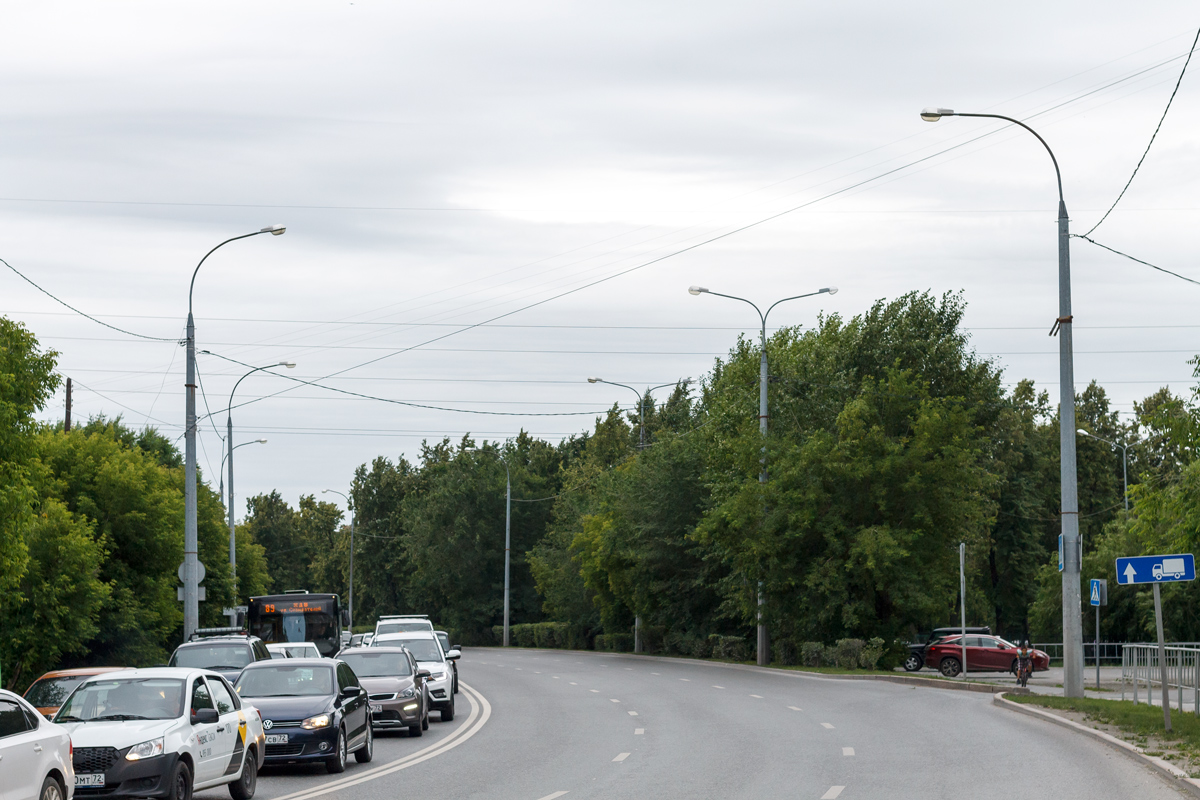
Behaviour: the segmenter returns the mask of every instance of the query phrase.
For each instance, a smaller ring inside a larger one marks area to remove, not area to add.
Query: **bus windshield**
[[[340,648],[340,629],[338,615],[338,597],[331,595],[283,595],[251,598],[248,616],[249,632],[267,643],[295,643],[310,642],[314,644],[322,657],[333,657]]]

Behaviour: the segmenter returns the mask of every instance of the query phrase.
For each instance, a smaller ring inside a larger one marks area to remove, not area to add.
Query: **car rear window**
[[[408,659],[404,653],[345,653],[340,658],[347,663],[358,677],[404,677],[412,674]]]
[[[428,632],[432,629],[430,623],[423,621],[415,621],[413,622],[382,622],[378,623],[375,633],[377,635],[399,633],[422,632]]]
[[[176,650],[168,666],[207,669],[241,669],[253,661],[250,645],[239,643],[209,644],[182,646]]]
[[[36,682],[27,690],[24,696],[27,701],[38,708],[52,708],[60,706],[70,694],[87,676],[78,675],[43,679]]]
[[[333,694],[334,678],[332,668],[319,666],[289,666],[286,662],[276,665],[266,662],[259,662],[265,666],[245,670],[238,679],[235,688],[241,698],[262,697],[314,696],[328,696]]]

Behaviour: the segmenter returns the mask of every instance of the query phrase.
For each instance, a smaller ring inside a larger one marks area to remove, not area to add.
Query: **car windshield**
[[[184,697],[183,680],[171,678],[128,678],[92,680],[78,687],[61,708],[55,718],[56,722],[83,722],[109,720],[172,719],[182,715]]]
[[[430,631],[432,626],[426,621],[412,621],[408,622],[379,622],[375,631],[376,635]]]
[[[417,661],[422,662],[439,662],[443,661],[443,653],[440,645],[435,640],[429,639],[412,639],[408,640],[403,640],[403,646],[409,650]]]
[[[51,708],[60,706],[79,683],[85,680],[88,676],[78,675],[44,679],[35,682],[25,693],[25,699],[37,708]]]
[[[409,661],[403,653],[395,653],[382,652],[378,653],[345,653],[340,656],[351,668],[358,677],[397,677],[408,676],[412,674]]]
[[[242,697],[328,696],[333,694],[333,671],[330,667],[316,666],[290,666],[285,663],[246,670],[242,673],[235,686],[237,692]]]
[[[172,656],[168,666],[207,669],[241,669],[251,662],[251,649],[246,643],[229,643],[227,644],[204,644],[181,646]]]

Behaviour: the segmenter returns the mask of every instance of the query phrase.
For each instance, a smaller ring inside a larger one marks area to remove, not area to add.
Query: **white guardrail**
[[[1174,645],[1165,647],[1165,661],[1167,672],[1168,703],[1173,692],[1180,711],[1184,710],[1185,693],[1194,714],[1200,709],[1200,648]],[[1157,644],[1125,644],[1122,649],[1122,700],[1126,699],[1126,686],[1132,684],[1133,702],[1138,703],[1141,686],[1145,686],[1145,701],[1150,704],[1154,686],[1162,683]]]

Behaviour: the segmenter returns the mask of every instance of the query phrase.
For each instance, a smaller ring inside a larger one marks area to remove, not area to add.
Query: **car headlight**
[[[125,756],[125,760],[135,761],[163,754],[164,748],[164,738],[161,737],[156,739],[140,743],[131,747]]]
[[[409,687],[397,695],[403,699],[411,698],[416,695],[416,691],[414,687]]]
[[[321,714],[305,719],[301,724],[302,729],[310,730],[328,727],[331,723],[331,716],[328,714]]]
[[[437,672],[431,674],[430,679],[434,681],[438,681],[442,680],[446,678],[446,672]]]

